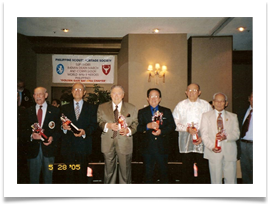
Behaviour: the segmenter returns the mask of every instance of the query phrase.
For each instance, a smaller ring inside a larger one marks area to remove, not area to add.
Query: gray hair
[[[215,100],[216,95],[220,94],[224,96],[225,97],[225,101],[227,101],[227,97],[226,94],[225,94],[221,92],[218,92],[213,95],[213,100]]]
[[[121,88],[123,92],[124,93],[125,93],[124,88],[120,85],[113,85],[110,90],[111,93],[113,89],[116,88]]]
[[[74,85],[79,84],[81,84],[83,87],[85,92],[86,88],[84,84],[80,82],[77,82],[72,85],[72,90],[74,86]]]

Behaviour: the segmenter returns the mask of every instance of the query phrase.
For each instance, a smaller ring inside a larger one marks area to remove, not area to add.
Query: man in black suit
[[[63,131],[61,145],[61,154],[63,158],[65,165],[67,165],[66,176],[66,183],[87,183],[87,168],[88,158],[92,151],[92,133],[96,130],[97,126],[97,108],[83,100],[83,98],[86,93],[85,86],[81,83],[75,83],[72,88],[73,101],[69,104],[62,106],[62,112],[67,118],[71,120],[74,125],[81,131],[77,134],[71,131],[71,127],[63,123],[62,127]]]
[[[176,128],[172,113],[170,109],[158,105],[160,104],[161,98],[161,91],[156,88],[152,88],[147,91],[147,99],[149,106],[139,110],[138,114],[138,118],[139,124],[137,130],[139,133],[143,133],[142,138],[143,156],[144,160],[145,174],[145,183],[153,183],[153,179],[155,164],[157,164],[159,175],[160,183],[168,183],[168,167],[169,139],[169,134],[173,132]],[[159,112],[160,119],[157,121],[153,121],[154,114],[158,115]]]
[[[43,182],[47,184],[52,184],[52,169],[54,162],[54,156],[55,156],[57,140],[59,139],[60,135],[60,122],[59,118],[60,116],[60,112],[58,108],[54,107],[46,102],[45,100],[48,96],[47,90],[43,87],[37,87],[34,91],[34,97],[36,105],[31,107],[27,109],[27,120],[23,122],[25,122],[25,131],[23,135],[25,140],[27,144],[27,154],[28,162],[30,173],[30,184],[36,184],[40,182],[39,181],[41,170],[43,174]],[[48,140],[43,141],[40,133],[33,132],[31,126],[35,123],[39,123],[40,127],[42,127],[44,135],[48,137]]]

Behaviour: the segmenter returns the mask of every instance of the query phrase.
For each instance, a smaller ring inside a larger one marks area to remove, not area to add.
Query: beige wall
[[[127,47],[127,53],[118,57],[128,58],[128,62],[125,61],[124,67],[122,64],[121,70],[126,68],[125,73],[128,72],[128,101],[133,104],[139,109],[148,104],[146,98],[147,98],[146,93],[149,88],[159,88],[162,93],[162,98],[161,105],[169,108],[173,111],[174,108],[179,101],[185,98],[184,92],[187,85],[187,38],[186,34],[129,34],[124,46]],[[159,84],[156,84],[155,79],[151,77],[151,82],[148,82],[148,73],[147,69],[149,64],[160,63],[162,66],[164,63],[167,67],[167,71],[164,84],[160,78],[159,80]]]
[[[228,98],[229,104],[226,110],[232,111],[232,37],[228,36],[229,37],[192,37],[191,58],[191,68],[192,72],[191,77],[191,81],[200,85],[202,92],[201,98],[208,101],[212,100],[213,94],[217,92],[222,92],[226,94]]]
[[[125,92],[125,94],[124,101],[128,102],[129,100],[129,88],[128,83],[129,85],[128,77],[129,79],[128,62],[128,35],[124,37],[123,37],[120,51],[118,55],[118,84],[122,86],[124,88]]]

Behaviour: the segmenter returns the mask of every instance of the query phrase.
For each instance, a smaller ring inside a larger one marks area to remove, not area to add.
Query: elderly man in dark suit
[[[107,102],[99,105],[97,116],[98,122],[100,127],[103,131],[101,137],[101,150],[104,155],[105,166],[104,173],[104,184],[115,184],[117,176],[118,169],[117,160],[119,163],[119,184],[131,184],[131,166],[133,147],[133,140],[132,136],[136,131],[138,123],[137,114],[137,110],[135,106],[129,103],[121,101],[124,97],[124,90],[122,86],[118,85],[114,85],[111,89],[111,95],[112,101]],[[120,115],[124,116],[126,121],[126,127],[120,127],[118,123],[118,118]]]
[[[47,184],[52,184],[52,174],[53,172],[51,168],[53,166],[56,149],[57,140],[59,139],[60,135],[60,122],[59,118],[60,116],[60,112],[58,108],[54,107],[46,102],[45,100],[48,96],[47,90],[43,87],[37,87],[34,91],[34,97],[36,104],[35,106],[32,106],[27,109],[27,119],[25,122],[25,129],[24,138],[28,146],[27,151],[27,155],[30,173],[30,184],[36,184],[40,182],[39,181],[41,170],[43,174],[43,182]],[[39,123],[40,127],[43,129],[43,133],[48,137],[48,140],[43,141],[43,136],[42,138],[41,133],[33,132],[31,126],[35,123]]]
[[[160,183],[168,183],[168,170],[167,166],[168,164],[169,142],[169,136],[176,128],[172,113],[170,109],[160,106],[159,104],[161,101],[161,93],[159,89],[154,88],[147,91],[147,99],[149,106],[139,110],[138,115],[139,124],[138,127],[138,132],[144,133],[142,137],[143,154],[145,170],[145,183],[153,183],[153,179],[155,164],[157,164],[159,175]],[[155,117],[159,117],[157,121],[155,121]]]
[[[72,88],[73,101],[69,104],[62,106],[61,111],[67,118],[71,120],[74,125],[79,129],[79,132],[75,133],[72,131],[70,126],[63,123],[62,126],[63,131],[61,145],[61,154],[63,158],[65,165],[67,165],[66,176],[66,183],[87,183],[87,170],[88,158],[92,151],[92,133],[96,130],[97,126],[97,116],[96,107],[90,104],[83,100],[83,98],[86,93],[85,86],[81,83],[75,83]]]

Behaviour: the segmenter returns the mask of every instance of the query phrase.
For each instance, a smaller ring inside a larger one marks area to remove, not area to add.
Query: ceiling
[[[30,18],[26,17],[17,17],[17,32],[26,36],[45,37],[69,37],[92,38],[121,38],[128,34],[148,34],[153,33],[153,29],[156,28],[160,29],[160,34],[175,33],[186,33],[188,38],[191,36],[226,36],[230,35],[233,36],[233,50],[252,50],[252,17],[37,17],[39,18],[33,17]],[[241,33],[236,29],[241,26],[247,29]],[[61,30],[66,27],[71,32],[65,33]]]

